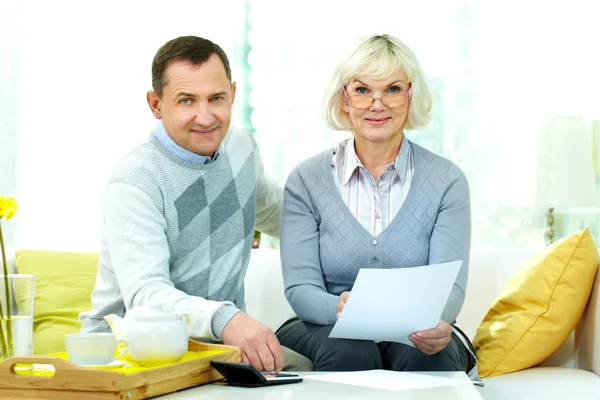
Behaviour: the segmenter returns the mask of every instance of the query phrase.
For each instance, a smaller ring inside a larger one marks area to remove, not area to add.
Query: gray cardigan
[[[286,183],[281,230],[281,256],[286,297],[295,313],[304,321],[321,325],[333,325],[336,320],[336,305],[342,292],[351,290],[360,268],[406,268],[457,260],[464,261],[442,315],[443,320],[454,323],[463,304],[467,280],[471,230],[469,190],[465,175],[455,164],[411,142],[414,150],[415,171],[411,187],[404,203],[395,218],[379,236],[373,236],[356,220],[344,203],[335,185],[331,164],[333,149],[321,153],[299,164],[291,173]]]

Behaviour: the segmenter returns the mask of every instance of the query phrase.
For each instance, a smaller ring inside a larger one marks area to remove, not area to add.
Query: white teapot
[[[143,367],[149,367],[178,362],[187,351],[191,319],[189,314],[164,311],[161,307],[152,306],[134,307],[127,312],[124,318],[111,314],[104,317],[118,340],[125,340],[128,344],[130,358]]]

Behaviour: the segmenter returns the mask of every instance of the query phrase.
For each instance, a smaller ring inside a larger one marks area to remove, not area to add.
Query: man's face
[[[199,66],[186,61],[177,61],[170,63],[165,72],[166,80],[161,99],[155,92],[148,92],[147,99],[153,113],[157,119],[162,119],[166,132],[178,145],[194,153],[212,157],[227,133],[230,125],[232,107],[235,95],[235,83],[230,83],[223,64],[217,55],[213,54],[206,62]]]

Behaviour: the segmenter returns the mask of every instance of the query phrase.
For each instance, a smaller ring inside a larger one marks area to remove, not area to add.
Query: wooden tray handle
[[[77,367],[61,358],[57,357],[46,357],[24,356],[19,356],[15,357],[12,357],[0,363],[0,377],[6,377],[11,376],[12,378],[23,379],[48,380],[64,372],[78,370]],[[55,371],[53,375],[49,376],[22,375],[15,372],[15,368],[17,364],[45,364],[54,365]]]
[[[119,384],[122,374],[116,372],[81,368],[58,357],[46,357],[26,356],[24,357],[12,357],[0,363],[0,389],[19,390],[23,389],[30,390],[44,390],[49,389],[56,390],[89,392],[93,391],[110,392],[118,392],[123,389]],[[16,374],[15,369],[17,364],[40,364],[53,365],[55,369],[54,375],[34,375]],[[135,383],[135,387],[143,386],[146,380],[142,377],[141,382],[135,381],[129,382],[129,384]],[[59,393],[56,398],[62,398]],[[82,399],[89,398],[83,395]]]

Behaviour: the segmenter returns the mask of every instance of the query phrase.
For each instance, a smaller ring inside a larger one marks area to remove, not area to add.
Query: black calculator
[[[254,387],[301,382],[303,378],[297,375],[283,373],[267,372],[261,372],[251,365],[247,363],[231,362],[212,360],[211,364],[217,371],[223,375],[228,383],[235,386]]]

